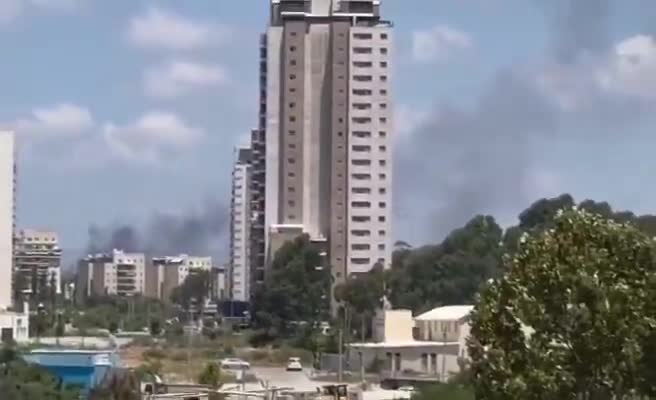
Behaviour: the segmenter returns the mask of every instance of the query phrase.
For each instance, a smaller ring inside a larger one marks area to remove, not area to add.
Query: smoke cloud
[[[477,214],[486,213],[503,217],[515,216],[540,196],[558,194],[563,188],[542,187],[550,177],[542,172],[536,160],[555,143],[590,140],[597,141],[611,137],[609,132],[620,132],[641,121],[645,108],[624,98],[613,97],[601,91],[591,79],[592,65],[605,59],[611,46],[609,28],[610,4],[608,0],[535,0],[550,22],[551,32],[548,50],[536,65],[515,65],[498,72],[472,107],[465,108],[448,104],[440,104],[433,108],[430,118],[426,119],[397,150],[395,176],[396,212],[400,227],[399,239],[414,241],[428,240],[436,242]],[[548,75],[552,84],[559,84],[565,98],[558,98],[541,86],[541,79]],[[414,226],[403,226],[408,221],[427,221],[425,232]],[[561,100],[571,101],[577,109],[570,109]]]
[[[150,217],[144,226],[137,227],[130,224],[118,224],[107,227],[92,225],[89,229],[89,242],[87,248],[87,253],[99,253],[119,249],[129,252],[142,252],[152,256],[171,256],[181,254],[185,254],[201,256],[211,256],[221,262],[226,255],[227,247],[227,235],[229,224],[229,208],[220,202],[208,200],[198,209],[180,215],[156,212]]]

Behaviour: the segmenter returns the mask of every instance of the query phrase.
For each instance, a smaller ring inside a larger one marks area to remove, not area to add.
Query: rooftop
[[[434,309],[415,317],[415,320],[420,321],[448,321],[459,320],[464,318],[468,316],[473,310],[474,306],[468,305],[461,305],[457,306],[449,306],[439,307]]]

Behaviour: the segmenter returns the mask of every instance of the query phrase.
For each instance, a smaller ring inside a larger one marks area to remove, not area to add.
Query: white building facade
[[[94,296],[119,296],[126,297],[145,294],[146,285],[146,262],[144,253],[127,253],[120,250],[114,250],[110,253],[91,255],[81,260],[78,265],[78,280],[76,286],[76,290],[79,298]]]
[[[250,222],[251,214],[250,209],[251,199],[250,195],[251,175],[251,148],[239,148],[232,174],[230,237],[230,252],[229,273],[230,295],[233,300],[240,301],[249,301],[251,293],[250,288],[251,279],[250,258]]]
[[[30,294],[36,294],[39,288],[33,288],[32,285],[36,282],[37,286],[42,286],[49,289],[53,288],[57,294],[61,294],[61,261],[62,251],[59,245],[59,239],[57,233],[49,231],[45,231],[30,229],[24,229],[19,231],[16,237],[14,245],[14,262],[15,284],[20,281],[23,285],[23,293]]]
[[[351,274],[367,272],[376,264],[391,266],[392,153],[393,125],[391,79],[392,24],[381,17],[379,0],[350,1],[346,0],[311,0],[303,2],[282,0],[271,0],[271,21],[263,40],[261,52],[261,102],[260,129],[265,132],[265,213],[263,226],[267,259],[265,263],[269,266],[276,251],[271,245],[282,242],[272,237],[286,227],[299,227],[315,242],[326,242],[328,260],[337,284]]]
[[[15,224],[15,141],[13,132],[0,132],[0,310],[9,308],[12,304],[13,288],[12,290],[13,256],[13,244]]]

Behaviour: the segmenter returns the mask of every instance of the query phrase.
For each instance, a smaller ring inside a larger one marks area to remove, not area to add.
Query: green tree
[[[448,384],[430,385],[422,387],[417,394],[413,395],[412,400],[475,400],[474,392],[470,387],[457,384],[450,383]]]
[[[255,323],[258,328],[265,330],[268,337],[272,337],[281,334],[286,335],[290,333],[293,323],[303,322],[309,325],[313,331],[318,328],[319,322],[327,320],[329,316],[330,301],[329,296],[332,279],[330,269],[323,266],[323,259],[318,248],[312,243],[307,235],[303,235],[292,241],[286,242],[275,255],[271,270],[265,282],[255,292],[252,308]]]
[[[153,336],[158,336],[160,335],[162,331],[161,320],[157,319],[152,319],[150,323],[150,328],[149,326],[150,334]]]
[[[387,280],[387,290],[390,302],[397,308],[406,308],[416,311],[424,311],[438,306],[471,303],[483,283],[497,274],[502,250],[500,244],[504,232],[492,216],[476,216],[463,227],[455,230],[440,244],[421,247],[413,249],[402,248],[394,253],[392,267]]]
[[[365,340],[367,333],[367,327],[370,323],[376,312],[382,305],[382,301],[385,295],[385,273],[382,265],[377,265],[370,271],[363,274],[356,274],[349,277],[346,281],[335,288],[335,297],[337,301],[341,302],[346,309],[347,315],[357,315],[360,322],[359,328],[361,340]],[[352,327],[347,327],[347,332],[353,331]]]
[[[213,388],[219,388],[222,384],[222,379],[220,367],[215,363],[208,363],[202,371],[198,377],[198,382],[199,384],[211,386]]]
[[[197,304],[201,315],[205,304],[205,300],[209,297],[211,289],[211,276],[209,271],[200,270],[189,273],[182,285],[174,289],[171,295],[171,301],[176,304],[179,304],[184,309],[188,311],[190,310],[192,305]]]
[[[522,236],[516,254],[504,258],[505,275],[485,288],[472,316],[472,335],[469,345],[473,380],[477,397],[492,400],[532,399],[575,400],[603,400],[653,397],[656,393],[653,356],[649,349],[654,346],[656,319],[656,252],[653,240],[633,226],[615,222],[582,210],[570,210],[558,214],[549,224],[551,228],[540,233]]]

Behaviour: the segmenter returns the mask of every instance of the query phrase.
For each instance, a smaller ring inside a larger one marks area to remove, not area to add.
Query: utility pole
[[[339,356],[338,367],[338,382],[341,383],[343,379],[343,329],[339,329],[338,339]]]

